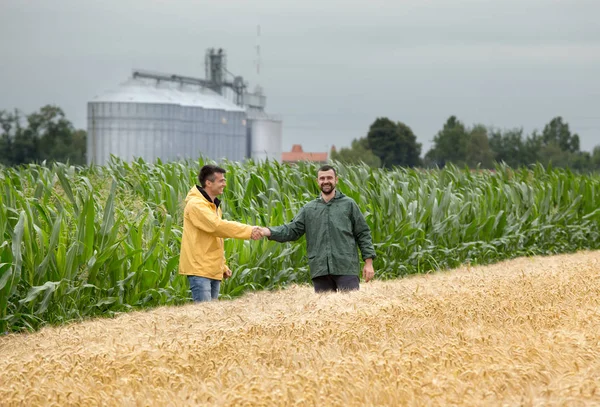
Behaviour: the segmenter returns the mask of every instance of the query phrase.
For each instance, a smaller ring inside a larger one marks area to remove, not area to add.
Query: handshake
[[[268,228],[264,227],[257,226],[253,226],[252,230],[251,239],[254,240],[258,240],[264,238],[262,237],[267,237],[271,236],[271,232]]]

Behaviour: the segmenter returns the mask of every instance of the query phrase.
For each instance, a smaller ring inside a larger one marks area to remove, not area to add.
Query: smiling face
[[[222,194],[226,185],[226,180],[223,173],[217,172],[213,174],[214,176],[214,181],[210,181],[210,176],[206,181],[205,189],[208,194],[213,197],[218,196]]]
[[[318,171],[317,176],[317,181],[320,189],[324,195],[329,195],[333,193],[337,184],[338,179],[334,170],[330,169],[325,171]]]

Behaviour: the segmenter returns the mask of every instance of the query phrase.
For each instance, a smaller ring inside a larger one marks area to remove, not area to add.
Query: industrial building
[[[226,67],[226,56],[223,50],[208,49],[205,58],[206,79],[144,71],[134,71],[131,78],[116,88],[96,96],[88,104],[87,164],[105,165],[112,155],[128,161],[138,158],[153,162],[157,159],[168,161],[183,159],[196,159],[201,156],[218,161],[222,159],[241,161],[247,159],[281,161],[282,149],[282,118],[266,113],[266,97],[258,86],[253,93],[247,91],[248,86],[243,77],[230,74]],[[234,77],[228,81],[228,75]]]

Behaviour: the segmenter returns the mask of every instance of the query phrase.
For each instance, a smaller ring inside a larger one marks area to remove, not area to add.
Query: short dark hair
[[[215,165],[204,165],[201,169],[198,176],[198,180],[201,186],[204,188],[207,180],[214,182],[215,178],[215,174],[218,173],[225,174],[226,170],[222,168]]]
[[[330,165],[323,165],[318,169],[317,173],[322,171],[326,171],[333,170],[335,176],[337,176],[337,173],[334,167]]]

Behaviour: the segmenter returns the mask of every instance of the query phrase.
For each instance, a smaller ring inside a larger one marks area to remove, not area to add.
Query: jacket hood
[[[194,199],[198,199],[205,200],[204,196],[201,193],[198,189],[197,187],[193,187],[188,193],[185,200],[186,203]]]
[[[200,200],[215,204],[218,208],[220,205],[221,201],[217,198],[215,198],[214,202],[213,202],[203,188],[197,185],[191,189],[188,193],[185,200],[186,204],[190,201],[196,199],[200,199]]]

